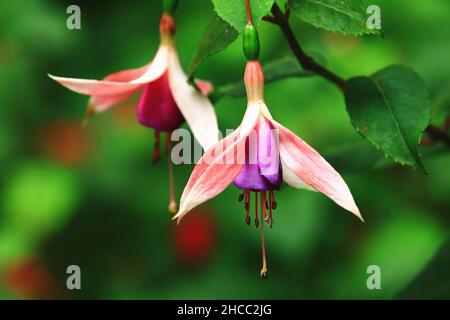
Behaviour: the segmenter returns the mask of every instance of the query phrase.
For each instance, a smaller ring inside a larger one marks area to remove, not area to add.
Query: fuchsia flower
[[[179,222],[190,210],[221,193],[225,188],[233,182],[239,189],[243,189],[243,193],[239,198],[242,202],[245,198],[246,222],[250,224],[249,212],[250,208],[251,192],[255,194],[255,225],[259,225],[258,209],[259,205],[258,196],[260,196],[261,217],[263,221],[261,225],[263,250],[263,266],[261,273],[262,277],[267,277],[267,270],[264,245],[264,221],[273,225],[272,210],[276,208],[274,192],[279,189],[283,181],[294,187],[315,190],[325,194],[339,205],[363,220],[348,187],[342,178],[320,154],[295,134],[273,119],[263,99],[264,78],[260,63],[254,60],[247,63],[244,79],[246,87],[248,100],[247,109],[241,124],[237,129],[206,152],[194,169],[181,197],[180,208],[178,212],[174,217]],[[265,160],[270,159],[269,163]]]
[[[172,16],[166,13],[161,18],[160,27],[161,43],[153,61],[142,67],[135,69],[122,71],[112,74],[101,80],[93,80],[57,77],[48,75],[53,79],[65,87],[78,93],[90,96],[88,114],[101,112],[128,99],[136,93],[141,92],[136,113],[138,122],[146,127],[153,128],[156,133],[156,141],[154,153],[154,161],[159,158],[159,132],[168,132],[167,142],[169,149],[171,148],[170,139],[171,132],[179,127],[186,120],[197,140],[204,149],[208,149],[218,141],[218,127],[215,112],[212,105],[206,95],[213,89],[209,82],[196,81],[200,92],[188,84],[188,80],[180,64],[175,44],[175,22]],[[171,211],[176,212],[176,203],[173,197],[173,186],[171,180]],[[170,166],[169,171],[171,176],[172,170]]]

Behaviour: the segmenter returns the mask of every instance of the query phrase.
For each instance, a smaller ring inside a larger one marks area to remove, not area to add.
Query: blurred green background
[[[88,98],[71,92],[48,79],[47,73],[84,78],[100,78],[112,72],[144,65],[152,59],[159,42],[160,1],[99,1],[19,0],[0,3],[0,298],[202,299],[313,299],[450,298],[450,247],[449,243],[450,185],[450,154],[440,145],[422,149],[428,175],[390,164],[366,165],[367,158],[382,160],[383,156],[363,141],[351,127],[342,96],[333,85],[320,78],[290,79],[268,85],[266,92],[267,103],[275,118],[301,136],[329,159],[343,174],[366,221],[362,223],[321,194],[285,188],[277,194],[278,208],[274,214],[274,229],[266,229],[266,242],[270,276],[268,282],[260,279],[260,232],[245,224],[245,212],[238,200],[239,190],[232,186],[219,196],[189,215],[178,229],[167,212],[168,196],[167,164],[164,157],[159,164],[152,166],[153,132],[137,124],[134,113],[135,99],[93,119],[88,127],[80,126]],[[332,70],[345,77],[372,73],[392,63],[404,63],[415,69],[425,78],[434,105],[450,105],[450,42],[448,36],[450,4],[447,0],[387,1],[371,1],[380,6],[385,37],[346,37],[316,29],[291,19],[292,26],[304,47],[323,56]],[[183,1],[176,15],[178,46],[182,63],[187,69],[203,31],[213,15],[211,2],[205,0]],[[218,85],[241,78],[245,64],[239,39],[226,50],[210,59],[199,68],[198,76]],[[260,29],[263,62],[284,56],[290,53],[277,27],[263,22]],[[245,110],[245,99],[224,98],[215,104],[221,129],[236,128]],[[66,268],[74,263],[82,269],[82,290],[69,291],[66,287]],[[82,14],[82,30],[68,30],[66,8],[71,4],[80,5]],[[381,290],[367,290],[368,265],[378,265],[381,269]],[[175,166],[176,188],[179,197],[193,166]],[[441,126],[442,117],[436,112],[432,121]]]

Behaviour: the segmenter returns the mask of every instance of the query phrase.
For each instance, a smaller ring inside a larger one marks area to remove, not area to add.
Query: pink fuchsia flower
[[[279,190],[283,181],[293,187],[318,191],[327,196],[339,205],[363,220],[350,191],[343,179],[335,169],[315,150],[304,141],[288,129],[273,119],[263,99],[264,78],[260,63],[256,61],[248,61],[244,78],[248,99],[247,109],[241,124],[234,132],[221,140],[213,147],[206,152],[194,169],[181,197],[180,208],[174,219],[178,219],[178,223],[192,209],[217,195],[233,182],[243,193],[239,196],[240,201],[245,200],[246,222],[250,225],[251,192],[255,195],[255,225],[259,225],[258,207],[261,207],[261,225],[263,250],[263,267],[261,271],[261,276],[266,277],[268,273],[266,264],[264,244],[264,221],[272,225],[273,221],[272,210],[276,208],[275,191]]]
[[[198,89],[188,84],[188,80],[180,64],[175,44],[175,20],[170,14],[164,13],[160,22],[160,28],[161,44],[152,62],[140,68],[122,71],[112,74],[101,80],[66,78],[48,75],[53,79],[65,87],[80,94],[89,95],[88,115],[104,111],[130,98],[136,93],[141,93],[136,112],[138,123],[155,130],[155,146],[153,158],[155,162],[159,157],[159,148],[160,132],[167,132],[167,143],[170,150],[170,133],[186,121],[201,146],[206,150],[218,141],[218,127],[214,108],[206,95],[213,89],[209,82],[201,81],[196,82]],[[173,193],[172,170],[172,164],[169,158],[169,170],[171,182],[171,198],[170,210],[175,213],[177,208]]]

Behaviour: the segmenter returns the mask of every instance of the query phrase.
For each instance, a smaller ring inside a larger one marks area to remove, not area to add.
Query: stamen
[[[255,225],[257,229],[259,225],[258,210],[258,192],[255,191]]]
[[[87,108],[86,112],[82,121],[82,126],[87,126],[90,122],[91,118],[95,115],[95,110],[93,105],[89,102]]]
[[[269,220],[270,228],[274,227],[273,226],[273,220],[272,211],[274,199],[274,193],[272,189],[269,194]]]
[[[249,225],[250,225],[250,213],[249,215],[250,207],[250,194],[249,190],[244,190],[245,201],[246,219],[246,224]]]
[[[277,207],[277,201],[276,203],[275,198],[273,190],[270,191],[270,196],[271,206],[274,211]]]
[[[238,201],[241,202],[243,201],[245,194],[245,189],[243,193],[239,195]]]
[[[268,277],[268,271],[266,261],[265,245],[264,230],[264,223],[262,223],[261,226],[261,233],[262,251],[262,264],[261,275],[262,279],[267,279]]]
[[[173,214],[174,214],[178,211],[178,207],[175,195],[174,185],[173,168],[173,164],[171,160],[172,143],[171,138],[171,132],[168,132],[166,136],[167,140],[166,139],[167,147],[168,171],[169,171],[169,191],[170,195],[169,212]],[[159,149],[159,137],[158,139],[158,151]]]
[[[154,165],[157,161],[158,162],[160,155],[160,132],[156,131],[155,132],[155,143],[153,153],[153,158],[152,162]]]

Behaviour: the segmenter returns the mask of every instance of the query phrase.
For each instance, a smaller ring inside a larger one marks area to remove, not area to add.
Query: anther
[[[276,201],[272,201],[272,208],[274,211],[277,207],[277,202]]]
[[[275,191],[271,190],[269,195],[270,207],[271,209],[275,210],[277,206],[277,202],[275,200],[274,192]]]
[[[245,194],[245,192],[243,192],[243,193],[239,195],[238,201],[241,202],[243,201]]]

